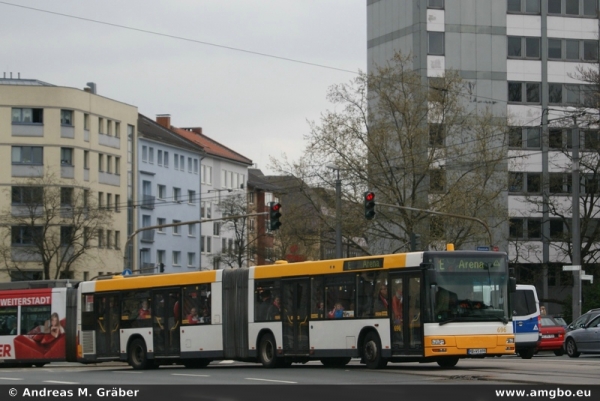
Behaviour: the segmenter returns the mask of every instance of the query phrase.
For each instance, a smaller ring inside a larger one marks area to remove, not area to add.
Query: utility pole
[[[574,124],[572,136],[572,221],[571,225],[572,233],[572,266],[581,266],[580,209],[580,183],[579,160],[579,128],[577,118],[581,114],[572,116]],[[572,307],[573,321],[578,318],[581,314],[581,267],[577,270],[573,270],[573,284]]]

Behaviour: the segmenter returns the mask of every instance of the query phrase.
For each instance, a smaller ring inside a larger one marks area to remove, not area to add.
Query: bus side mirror
[[[437,284],[436,282],[437,278],[436,271],[432,269],[428,269],[427,271],[426,269],[427,283],[431,286],[436,286]]]
[[[516,278],[514,277],[509,277],[508,288],[508,292],[511,293],[515,293],[516,291]]]

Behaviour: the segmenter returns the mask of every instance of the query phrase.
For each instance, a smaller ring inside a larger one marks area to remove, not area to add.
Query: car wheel
[[[572,358],[576,358],[580,356],[580,352],[577,351],[577,347],[575,341],[571,338],[569,338],[566,343],[566,346],[565,346],[568,356]]]

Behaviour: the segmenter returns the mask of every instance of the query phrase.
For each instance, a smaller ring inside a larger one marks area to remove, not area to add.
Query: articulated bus
[[[248,268],[153,275],[119,276],[76,284],[77,294],[73,299],[77,322],[72,332],[74,349],[67,353],[67,359],[85,363],[108,361],[126,361],[135,369],[148,369],[164,364],[181,364],[187,367],[205,367],[213,360],[234,360],[260,363],[267,368],[282,367],[317,359],[327,366],[343,366],[356,357],[369,368],[384,368],[388,362],[436,362],[443,367],[454,367],[460,358],[476,358],[514,354],[515,350],[508,294],[514,290],[514,280],[508,277],[507,254],[499,252],[450,251],[427,251],[398,254],[261,266]]]

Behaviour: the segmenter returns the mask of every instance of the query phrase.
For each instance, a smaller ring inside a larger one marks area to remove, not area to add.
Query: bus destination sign
[[[485,271],[503,271],[505,267],[503,258],[499,257],[487,258],[480,258],[466,257],[462,258],[450,257],[445,258],[435,258],[434,261],[435,270],[442,272],[462,272]]]
[[[383,268],[384,262],[383,258],[373,258],[369,259],[365,259],[357,260],[345,261],[343,265],[343,270],[346,271],[366,269],[376,269]]]

